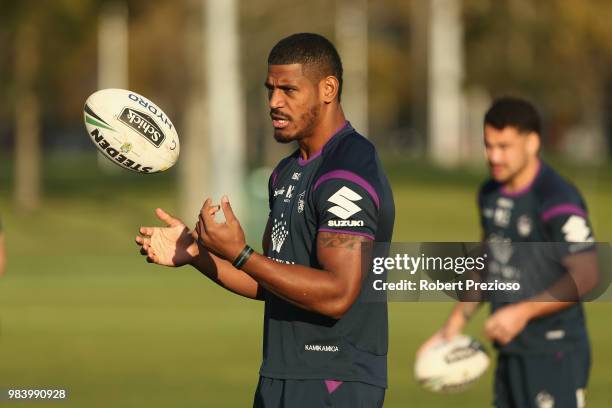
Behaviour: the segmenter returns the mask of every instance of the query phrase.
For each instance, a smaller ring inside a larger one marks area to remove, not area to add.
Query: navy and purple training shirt
[[[488,263],[487,280],[511,283],[519,283],[524,297],[528,298],[548,290],[567,272],[563,264],[564,258],[579,252],[593,250],[594,238],[585,202],[576,188],[545,163],[540,162],[539,170],[533,182],[521,191],[509,193],[497,182],[490,180],[483,185],[479,193],[480,218],[485,241],[489,243],[491,258]],[[554,314],[530,321],[524,330],[508,345],[501,347],[499,351],[520,353],[549,352],[571,349],[579,345],[589,347],[582,303],[577,303]],[[493,312],[509,302],[501,291],[490,299]]]
[[[318,232],[333,232],[362,236],[380,242],[390,242],[394,223],[394,205],[392,192],[372,143],[357,133],[348,122],[325,144],[321,151],[306,160],[301,159],[298,150],[280,162],[271,175],[269,182],[269,194],[271,233],[268,257],[279,262],[321,268],[317,260],[316,241]],[[260,374],[265,377],[291,379],[332,379],[342,381],[359,381],[383,387],[387,387],[387,348],[388,338],[387,307],[385,302],[375,303],[362,301],[363,290],[355,303],[342,318],[338,320],[299,308],[268,292],[265,293],[265,309],[263,359]]]

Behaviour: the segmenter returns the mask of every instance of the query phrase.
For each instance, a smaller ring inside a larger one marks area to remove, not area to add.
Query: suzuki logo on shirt
[[[362,209],[353,202],[363,199],[360,195],[347,187],[343,186],[327,200],[336,205],[328,209],[329,212],[344,220],[345,220],[362,210]]]

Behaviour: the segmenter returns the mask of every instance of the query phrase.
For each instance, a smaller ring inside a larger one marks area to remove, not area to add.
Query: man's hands
[[[212,252],[229,262],[233,262],[244,248],[246,244],[245,235],[239,222],[233,212],[228,197],[223,195],[220,206],[213,206],[210,198],[206,199],[200,213],[198,222],[195,230],[197,234],[198,242]],[[214,220],[214,216],[221,209],[227,222],[219,223]]]
[[[522,331],[530,319],[530,315],[525,307],[529,304],[524,302],[505,306],[499,309],[486,320],[484,327],[484,333],[487,338],[493,341],[497,341],[500,345],[506,345]]]
[[[167,213],[159,208],[155,211],[158,218],[166,224],[166,227],[141,227],[139,231],[141,235],[136,237],[136,242],[141,248],[141,254],[147,256],[147,261],[161,265],[177,267],[190,263],[198,256],[199,252],[197,244],[187,228],[183,222]]]
[[[423,343],[417,351],[417,357],[420,355],[432,345],[442,341],[448,341],[456,335],[460,334],[467,323],[479,307],[480,303],[478,302],[460,302],[455,305],[452,311],[444,326]]]
[[[221,199],[221,205],[213,205],[210,197],[206,200],[200,212],[199,219],[194,232],[190,232],[186,225],[179,219],[174,217],[158,207],[155,212],[158,218],[165,223],[166,227],[140,227],[140,235],[136,237],[136,242],[141,248],[141,254],[146,256],[148,262],[152,262],[160,265],[176,267],[191,263],[198,257],[200,248],[198,244],[222,258],[231,262],[238,256],[246,244],[244,233],[239,222],[233,212],[226,195]],[[214,220],[214,216],[221,208],[226,219],[225,223],[219,223]]]
[[[449,329],[448,327],[444,326],[425,341],[419,348],[416,353],[417,358],[419,356],[432,346],[440,342],[444,342],[449,340],[453,337],[461,332],[460,330],[454,331]]]

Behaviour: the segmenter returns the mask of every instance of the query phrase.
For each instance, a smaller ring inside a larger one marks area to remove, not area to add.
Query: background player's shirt
[[[391,240],[394,218],[394,204],[391,190],[373,145],[350,126],[348,122],[326,144],[321,151],[307,160],[302,160],[298,151],[281,161],[271,175],[269,183],[270,218],[272,227],[268,257],[283,263],[304,265],[321,269],[317,260],[316,239],[318,233],[324,231],[363,236],[373,240],[387,242]],[[348,381],[360,381],[383,387],[387,386],[386,365],[388,331],[386,303],[363,302],[363,288],[358,299],[344,316],[339,320],[299,308],[269,292],[265,292],[265,309],[263,361],[260,373],[263,377],[294,379],[330,379]]]
[[[490,255],[487,276],[488,281],[516,282],[520,284],[522,298],[529,298],[551,287],[566,271],[562,264],[563,258],[577,252],[593,249],[594,241],[585,203],[577,189],[544,163],[540,163],[540,169],[532,184],[521,192],[507,193],[500,184],[494,181],[487,181],[480,190],[479,201],[481,220],[485,241],[490,244]],[[583,307],[578,303],[556,313],[530,321],[524,330],[506,346],[499,347],[501,352],[516,352],[520,353],[547,352],[573,348],[588,343]],[[503,293],[497,293],[491,299],[492,312],[510,302]],[[544,243],[530,245],[509,243]]]

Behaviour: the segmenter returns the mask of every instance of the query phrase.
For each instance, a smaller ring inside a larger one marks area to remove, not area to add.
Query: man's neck
[[[327,142],[346,124],[346,119],[341,108],[331,117],[322,119],[319,124],[313,131],[311,136],[303,138],[298,142],[300,151],[300,155],[303,160],[307,160],[312,156],[320,151]]]
[[[514,193],[519,192],[526,189],[533,183],[539,172],[541,164],[539,158],[534,158],[528,162],[527,166],[510,180],[504,184],[504,188],[507,192]]]

